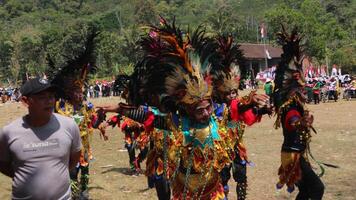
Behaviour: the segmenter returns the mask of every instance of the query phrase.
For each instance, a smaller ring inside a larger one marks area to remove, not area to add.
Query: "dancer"
[[[284,139],[281,152],[281,165],[278,172],[279,176],[279,180],[277,184],[277,189],[281,189],[286,184],[288,192],[293,192],[296,184],[299,189],[299,192],[296,198],[298,200],[308,200],[306,199],[318,200],[322,199],[324,191],[324,185],[320,179],[313,170],[308,160],[307,155],[310,150],[311,131],[315,131],[312,126],[313,121],[313,117],[305,106],[306,98],[304,95],[304,82],[302,67],[303,53],[300,47],[301,37],[295,28],[290,35],[283,29],[282,33],[278,33],[278,41],[283,47],[282,59],[277,68],[276,74],[274,94],[274,104],[276,109],[277,117],[275,128],[282,126]]]
[[[213,87],[209,78],[204,79],[203,75],[205,71],[211,64],[210,58],[215,58],[216,48],[205,35],[204,31],[198,28],[192,35],[188,34],[183,35],[182,31],[173,24],[169,24],[161,18],[161,27],[152,26],[149,35],[143,38],[141,44],[144,51],[144,57],[135,68],[135,75],[139,81],[130,88],[131,102],[136,105],[142,105],[147,102],[151,106],[156,107],[166,115],[155,114],[151,111],[140,110],[133,106],[122,104],[111,106],[101,107],[106,112],[117,112],[134,120],[143,123],[146,131],[152,131],[155,127],[163,130],[159,135],[149,135],[155,138],[162,138],[163,148],[156,153],[163,156],[163,176],[169,180],[172,191],[172,199],[224,199],[225,196],[219,173],[228,163],[232,163],[233,159],[234,143],[236,139],[228,137],[223,137],[227,134],[221,129],[213,113],[213,109],[211,100]],[[255,102],[262,101],[255,95],[251,95]],[[254,106],[256,110],[260,110]]]
[[[234,44],[233,40],[231,36],[217,36],[218,48],[218,52],[220,55],[219,63],[215,63],[210,71],[210,73],[214,87],[215,114],[219,122],[220,128],[226,129],[228,134],[225,136],[236,139],[234,147],[234,158],[233,162],[224,168],[221,172],[221,177],[226,197],[229,192],[228,182],[231,177],[230,171],[232,168],[233,177],[237,184],[236,187],[237,199],[242,200],[246,198],[247,182],[246,166],[249,162],[245,145],[244,146],[243,138],[246,125],[250,126],[255,123],[260,121],[263,114],[271,113],[269,106],[269,97],[266,95],[259,95],[254,91],[245,97],[239,98],[238,95],[238,91],[241,73],[247,71],[243,69],[244,63],[243,55],[238,45]],[[263,100],[259,102],[254,102],[254,94]],[[255,105],[267,108],[253,111]]]
[[[116,126],[121,127],[121,131],[125,134],[124,140],[125,144],[125,148],[127,149],[129,157],[129,162],[130,168],[133,173],[137,173],[137,174],[142,172],[140,163],[146,158],[148,150],[149,138],[144,132],[143,127],[143,125],[139,123],[134,121],[131,119],[126,117],[122,117],[118,115],[113,115],[110,119],[106,121],[106,123],[114,128]],[[136,157],[135,150],[137,147],[140,151],[140,153]],[[121,125],[121,118],[123,118],[122,123]]]
[[[97,119],[96,113],[93,104],[84,101],[84,87],[87,80],[87,74],[95,71],[94,40],[98,33],[93,27],[86,38],[85,49],[80,55],[71,60],[67,61],[67,65],[63,67],[57,72],[51,74],[55,74],[52,81],[54,85],[58,86],[56,107],[55,110],[59,114],[71,117],[75,120],[80,130],[80,134],[83,147],[81,151],[80,161],[75,169],[70,171],[70,175],[72,182],[72,191],[74,199],[80,198],[81,199],[89,199],[88,185],[89,183],[89,161],[91,157],[90,137]],[[78,176],[80,170],[80,181],[78,184]],[[54,64],[49,58],[49,64]],[[51,69],[55,69],[52,65]],[[80,182],[80,187],[77,186]],[[100,132],[104,134],[106,132]]]

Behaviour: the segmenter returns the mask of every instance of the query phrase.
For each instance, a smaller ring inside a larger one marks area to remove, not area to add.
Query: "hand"
[[[100,130],[105,130],[109,125],[109,123],[105,121],[101,123],[98,128]]]
[[[307,127],[311,127],[313,123],[314,119],[313,115],[312,114],[311,115],[309,111],[305,111],[304,115],[302,119],[302,123]]]
[[[107,126],[107,123],[105,122],[101,124],[100,124],[98,128],[100,132],[100,138],[103,138],[105,142],[106,141],[108,140],[108,136],[106,134],[106,130],[105,130]]]
[[[270,105],[270,99],[268,95],[262,94],[256,94],[252,96],[252,102],[256,104],[259,107],[271,107],[267,105]]]

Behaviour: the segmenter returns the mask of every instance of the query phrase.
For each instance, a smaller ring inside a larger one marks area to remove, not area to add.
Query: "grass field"
[[[321,161],[338,165],[340,168],[336,169],[328,168],[322,179],[326,187],[325,192],[324,199],[329,200],[356,200],[356,101],[346,101],[342,100],[336,103],[327,103],[316,105],[308,105],[315,117],[314,127],[318,130],[318,134],[313,136],[311,145],[314,156]],[[116,128],[114,129],[108,128],[109,141],[102,141],[96,131],[92,140],[93,151],[95,159],[91,164],[90,191],[90,195],[92,199],[109,200],[113,199],[122,200],[130,199],[131,200],[156,200],[155,189],[147,189],[146,179],[144,175],[136,176],[129,175],[128,155],[124,148],[123,139],[123,134]],[[277,172],[280,162],[280,148],[282,141],[282,131],[273,129],[274,117],[270,118],[266,115],[260,123],[256,124],[252,127],[248,127],[246,131],[245,137],[249,158],[256,166],[248,168],[248,182],[249,186],[248,195],[248,199],[253,200],[271,200],[294,199],[296,192],[290,195],[283,189],[277,193],[275,188],[275,184],[277,180]],[[0,127],[4,125],[27,112],[20,103],[9,103],[4,105],[0,105]],[[0,199],[10,199],[11,189],[11,180],[0,174]],[[94,99],[93,104],[100,105],[115,103],[119,102],[119,98]],[[229,196],[230,199],[236,199],[234,188],[234,182],[230,181],[231,192]],[[317,171],[318,168],[314,165]]]

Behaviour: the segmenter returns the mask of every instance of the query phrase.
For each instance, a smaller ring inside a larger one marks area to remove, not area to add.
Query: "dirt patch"
[[[312,139],[312,150],[315,157],[322,161],[334,164],[339,165],[340,169],[334,169],[328,168],[322,179],[326,187],[324,199],[329,200],[349,200],[356,199],[356,166],[356,101],[340,101],[336,103],[328,103],[308,106],[315,116],[315,121],[314,125],[318,132]],[[95,159],[91,164],[90,191],[90,195],[92,199],[116,199],[121,200],[128,199],[139,200],[143,199],[147,200],[156,199],[155,189],[147,189],[147,184],[146,177],[142,175],[138,176],[133,176],[129,174],[128,167],[128,158],[127,153],[124,148],[123,135],[117,128],[113,129],[109,128],[108,132],[110,140],[106,142],[102,141],[96,131],[93,136],[92,142]],[[296,192],[290,195],[283,189],[277,193],[275,188],[275,184],[277,180],[277,170],[280,163],[280,149],[282,141],[282,131],[273,129],[274,117],[270,118],[266,115],[261,123],[257,124],[252,127],[247,128],[245,141],[248,148],[248,154],[250,159],[256,166],[248,168],[248,182],[249,186],[248,195],[248,199],[253,200],[274,200],[295,199]],[[15,103],[0,105],[0,127],[27,112],[21,104]],[[11,180],[0,174],[0,199],[9,199],[11,192]],[[109,103],[117,103],[119,98],[93,99],[94,105],[103,105]],[[231,190],[230,199],[237,199],[234,191],[235,185],[231,180],[230,185]]]

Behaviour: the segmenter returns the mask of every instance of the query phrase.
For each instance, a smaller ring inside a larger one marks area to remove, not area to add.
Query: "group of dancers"
[[[97,107],[95,112],[93,105],[85,101],[83,96],[87,75],[96,67],[93,53],[96,31],[88,36],[84,52],[72,60],[54,76],[53,83],[61,87],[55,112],[74,118],[80,128],[83,146],[81,161],[71,175],[77,198],[88,198],[89,166],[91,157],[90,138],[94,128],[98,129],[106,139],[105,128],[109,125],[120,126],[125,135],[125,146],[128,150],[130,167],[134,172],[141,172],[141,164],[146,158],[146,168],[145,173],[148,177],[149,186],[156,188],[158,200],[170,199],[177,200],[185,199],[220,200],[227,199],[230,190],[228,182],[232,175],[237,184],[235,189],[238,200],[246,199],[248,185],[246,171],[246,166],[250,163],[243,140],[245,128],[259,122],[263,115],[275,113],[277,117],[275,128],[282,127],[284,139],[281,152],[281,165],[278,171],[279,180],[276,186],[278,190],[286,185],[289,192],[293,192],[295,185],[300,189],[296,199],[323,199],[324,185],[313,170],[308,160],[309,143],[311,137],[313,117],[305,107],[304,81],[302,67],[303,53],[299,45],[301,37],[294,29],[290,35],[284,29],[278,35],[278,41],[283,47],[281,61],[277,67],[273,99],[266,95],[253,92],[243,97],[239,96],[239,82],[246,72],[243,63],[243,54],[230,35],[207,34],[202,26],[191,32],[178,28],[173,20],[172,24],[161,17],[159,26],[151,25],[139,42],[141,59],[137,62],[124,94],[127,103]],[[118,114],[105,121],[105,115],[110,111]],[[135,147],[141,150],[137,157],[135,154]],[[80,180],[77,179],[81,171]]]

